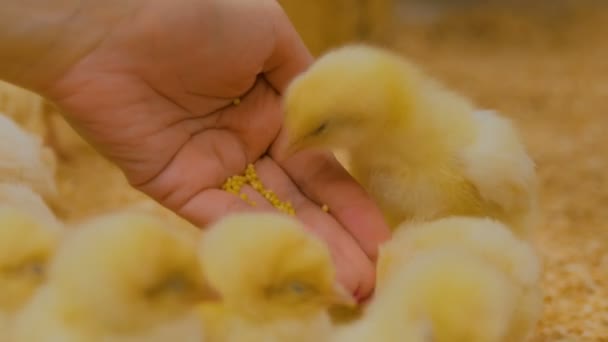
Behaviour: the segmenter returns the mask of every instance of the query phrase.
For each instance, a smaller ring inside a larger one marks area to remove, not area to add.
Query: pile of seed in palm
[[[281,212],[294,216],[295,214],[295,209],[290,201],[283,202],[276,194],[274,191],[266,188],[258,176],[254,165],[249,163],[246,169],[244,175],[235,175],[228,178],[222,186],[222,189],[233,194],[237,195],[252,206],[257,204],[253,201],[249,200],[248,196],[241,191],[245,185],[249,185],[266,199],[270,203]]]

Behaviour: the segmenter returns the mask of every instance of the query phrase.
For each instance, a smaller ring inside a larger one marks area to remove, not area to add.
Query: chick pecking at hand
[[[425,250],[416,254],[406,263],[401,264],[397,273],[387,281],[382,291],[377,293],[362,319],[352,325],[338,329],[332,342],[364,342],[371,341],[394,342],[515,342],[520,340],[509,339],[509,325],[517,303],[518,288],[506,274],[487,261],[462,246],[451,246]]]
[[[54,152],[49,148],[44,146],[39,137],[27,132],[8,117],[2,114],[0,114],[0,154],[0,182],[7,183],[17,183],[26,185],[45,198],[52,199],[57,195],[57,186],[55,177],[57,165],[57,161]]]
[[[392,278],[398,276],[411,260],[421,253],[431,250],[456,247],[464,249],[491,265],[505,276],[507,281],[512,285],[515,295],[511,299],[515,304],[513,311],[503,317],[508,327],[505,339],[500,341],[511,342],[524,341],[533,331],[542,314],[543,297],[540,285],[541,279],[541,267],[540,258],[529,243],[520,239],[505,225],[493,219],[472,217],[449,217],[423,223],[406,223],[399,226],[391,239],[380,247],[377,268],[377,293],[382,294]]]
[[[200,321],[193,310],[201,300],[212,297],[213,293],[203,278],[197,256],[196,241],[164,225],[164,221],[148,215],[119,212],[91,219],[79,226],[64,240],[51,265],[48,282],[18,316],[14,342],[65,341],[83,342],[88,341],[166,341],[170,340],[200,342],[204,337]]]
[[[338,283],[330,254],[326,244],[306,230],[300,222],[289,216],[276,213],[238,213],[225,217],[213,225],[204,233],[200,250],[201,261],[206,277],[213,288],[218,291],[222,299],[222,305],[201,308],[202,316],[209,334],[209,341],[234,342],[281,342],[285,341],[296,342],[324,341],[330,332],[331,324],[327,311],[333,305],[344,305],[351,306],[356,303],[353,297]]]
[[[393,227],[406,220],[427,220],[454,215],[489,216],[505,221],[521,236],[528,236],[537,219],[537,181],[535,167],[511,122],[494,111],[476,110],[468,99],[444,87],[402,56],[383,49],[364,45],[349,45],[332,51],[319,58],[309,69],[294,79],[287,89],[284,100],[286,136],[285,153],[290,154],[305,148],[323,148],[342,151],[347,154],[350,173],[357,179],[376,201]]]
[[[56,221],[42,219],[38,216],[29,214],[25,209],[0,203],[0,342],[12,342],[9,337],[15,316],[33,295],[38,288],[46,281],[48,264],[62,236],[62,229]]]

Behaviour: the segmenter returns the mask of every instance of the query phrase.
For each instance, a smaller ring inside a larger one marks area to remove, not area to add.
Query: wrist
[[[0,13],[0,79],[43,93],[45,89],[96,46],[106,35],[114,25],[133,9],[134,1],[107,0],[103,1],[89,0],[51,0],[39,1],[3,0],[2,9]]]

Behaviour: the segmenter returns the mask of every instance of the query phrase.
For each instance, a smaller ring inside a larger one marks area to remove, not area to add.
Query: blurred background
[[[608,1],[440,0],[280,0],[283,6],[313,54],[318,55],[332,48],[349,42],[366,41],[391,48],[407,55],[436,77],[462,93],[474,99],[480,107],[497,109],[514,120],[521,131],[537,163],[541,179],[544,222],[536,241],[545,261],[546,311],[534,341],[608,341],[608,134],[603,132],[608,129]]]

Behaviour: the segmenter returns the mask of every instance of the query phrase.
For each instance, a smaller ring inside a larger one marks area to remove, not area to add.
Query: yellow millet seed
[[[234,99],[233,99],[232,103],[235,105],[239,105],[241,102],[240,98],[236,98]]]
[[[254,178],[257,179],[257,173],[253,164],[249,163],[246,168],[245,174]]]
[[[222,189],[229,192],[234,193],[238,193],[238,190],[236,184],[234,184],[234,180],[229,178],[222,186]]]
[[[329,208],[327,204],[324,204],[321,208],[322,211],[324,212],[328,212],[329,210]]]
[[[222,186],[222,189],[229,192],[234,194],[238,194],[244,185],[246,180],[243,176],[240,176],[236,175],[238,176],[233,176],[228,178]]]
[[[242,199],[254,207],[256,203],[248,199],[247,195],[241,192],[243,186],[248,184],[264,197],[272,206],[284,213],[291,215],[295,215],[295,210],[290,202],[282,202],[276,194],[271,190],[266,189],[257,175],[254,165],[250,163],[247,166],[244,175],[236,175],[228,178],[222,187],[222,189],[239,196]]]

